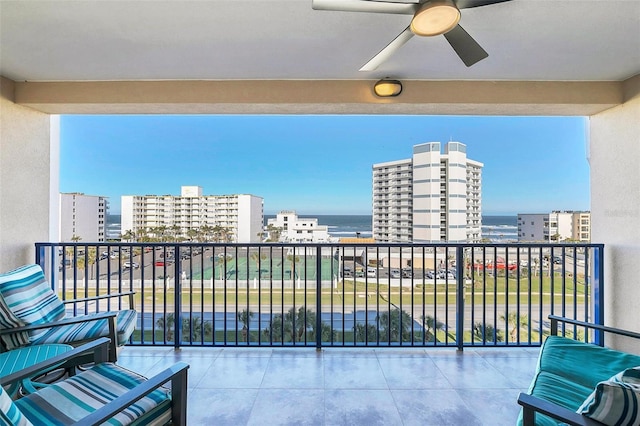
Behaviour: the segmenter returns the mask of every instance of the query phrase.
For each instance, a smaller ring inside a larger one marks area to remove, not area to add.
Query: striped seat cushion
[[[32,344],[63,343],[76,345],[79,343],[101,337],[109,337],[109,332],[108,321],[105,319],[94,321],[88,321],[47,329],[45,333],[32,340]],[[125,345],[135,328],[137,316],[136,310],[122,310],[117,313],[116,320],[117,338],[118,346]],[[90,319],[92,315],[86,315],[81,318]]]
[[[0,275],[0,294],[13,314],[27,325],[36,325],[64,319],[65,313],[64,306],[44,277],[44,273],[39,265],[33,264],[24,266]],[[44,332],[40,330],[30,332],[31,340],[37,339]]]
[[[15,404],[19,409],[33,424],[51,426],[72,424],[105,405],[146,380],[144,377],[111,363],[104,363],[93,367],[77,375],[63,381],[55,383],[16,401]],[[104,424],[113,425],[163,425],[169,423],[171,416],[171,410],[170,391],[164,388],[159,388],[116,415]]]
[[[2,330],[25,326],[25,322],[15,316],[8,307],[3,297],[0,294],[0,328]],[[29,334],[26,332],[17,332],[19,333],[7,334],[0,336],[3,350],[12,350],[27,345],[29,342]]]
[[[32,426],[32,424],[22,413],[14,403],[7,392],[0,386],[0,425],[17,426]]]

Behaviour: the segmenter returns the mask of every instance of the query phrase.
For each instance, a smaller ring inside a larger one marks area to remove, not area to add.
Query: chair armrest
[[[65,325],[86,322],[91,322],[105,319],[114,318],[117,316],[117,312],[101,312],[103,313],[92,314],[69,318],[57,321],[34,325],[31,325],[0,330],[0,335],[11,334],[27,331],[47,328],[52,328]]]
[[[171,381],[172,402],[172,419],[174,425],[182,425],[186,424],[186,402],[187,370],[190,366],[183,362],[179,362],[168,368],[132,389],[74,424],[76,426],[99,425],[110,419],[115,414],[122,411],[126,408],[155,390],[167,382]]]
[[[635,332],[612,327],[591,323],[581,321],[559,316],[553,315],[548,315],[551,322],[551,335],[557,335],[559,322],[567,323],[583,327],[597,330],[602,331],[633,338],[640,339],[640,333]]]
[[[16,382],[25,378],[32,377],[51,368],[53,366],[59,365],[69,360],[82,355],[93,353],[95,363],[107,362],[108,356],[108,350],[110,339],[103,337],[69,351],[8,375],[0,377],[0,386],[2,386]]]
[[[535,426],[535,413],[539,413],[548,416],[572,426],[601,426],[601,423],[563,407],[550,402],[525,393],[520,393],[518,397],[518,402],[523,408],[523,426]]]
[[[83,298],[70,299],[61,301],[65,304],[86,302],[111,298],[127,296],[131,296],[135,295],[136,291],[130,291],[128,292],[114,293],[96,296]]]

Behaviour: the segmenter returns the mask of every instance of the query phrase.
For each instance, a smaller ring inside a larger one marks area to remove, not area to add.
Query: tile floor
[[[317,352],[313,349],[288,349],[184,348],[175,352],[172,348],[125,347],[119,356],[119,364],[150,377],[178,360],[189,363],[188,425],[208,425],[386,425],[514,425],[520,409],[516,402],[518,393],[527,389],[535,368],[538,349],[466,349],[461,353],[451,349],[327,349]]]

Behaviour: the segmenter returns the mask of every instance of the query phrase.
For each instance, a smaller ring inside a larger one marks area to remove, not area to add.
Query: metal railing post
[[[181,337],[182,325],[181,294],[180,263],[180,258],[179,245],[175,245],[174,248],[174,316],[174,348],[179,349],[181,344],[182,336]]]
[[[604,281],[604,245],[600,245],[594,248],[595,253],[594,258],[593,276],[592,289],[594,309],[594,324],[604,325],[604,291],[603,287]],[[594,343],[601,346],[604,346],[604,332],[600,330],[596,330],[594,336]]]
[[[316,350],[321,350],[322,344],[322,292],[322,275],[321,270],[322,266],[321,261],[321,252],[322,248],[318,245],[316,248],[316,337]]]
[[[456,248],[456,281],[457,285],[456,304],[456,340],[457,350],[462,351],[464,344],[464,306],[465,292],[464,283],[465,279],[464,274],[464,249],[462,245],[458,245]]]

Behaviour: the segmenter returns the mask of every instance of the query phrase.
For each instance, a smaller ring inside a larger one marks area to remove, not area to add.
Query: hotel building
[[[83,241],[84,242],[105,242],[105,237],[106,218],[108,207],[108,198],[101,196],[86,195],[82,193],[59,193],[59,233],[61,242]]]
[[[285,242],[296,242],[300,243],[307,242],[312,242],[316,243],[323,242],[328,242],[330,238],[328,231],[328,226],[324,225],[318,225],[318,218],[299,218],[295,211],[281,211],[273,218],[268,219],[267,224],[272,225],[281,229],[280,237],[280,241]]]
[[[466,158],[466,145],[458,142],[446,143],[442,154],[439,142],[430,142],[414,146],[412,159],[392,161],[373,165],[373,232],[375,240],[381,242],[481,242],[481,215],[482,163]]]
[[[140,196],[134,195],[122,196],[122,227],[122,233],[144,229],[164,226],[168,228],[178,226],[182,235],[186,237],[188,231],[206,226],[213,227],[219,226],[229,229],[232,234],[231,242],[249,243],[254,242],[260,242],[263,225],[263,198],[247,194],[225,195],[202,195],[202,188],[198,186],[181,186],[181,196],[165,195],[148,195]]]
[[[591,227],[590,212],[580,211],[555,211],[550,213],[528,214],[518,214],[518,242],[558,242],[566,240],[570,240],[582,242],[590,242],[591,238]]]

